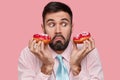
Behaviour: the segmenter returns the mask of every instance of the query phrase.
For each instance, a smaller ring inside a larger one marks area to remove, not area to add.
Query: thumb
[[[74,41],[72,41],[73,47],[73,49],[77,49],[77,45],[78,44],[74,43]]]

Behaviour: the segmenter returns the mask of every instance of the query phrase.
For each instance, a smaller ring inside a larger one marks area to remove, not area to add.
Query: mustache
[[[52,41],[53,40],[57,37],[61,37],[65,40],[64,36],[60,34],[57,34],[53,37]]]

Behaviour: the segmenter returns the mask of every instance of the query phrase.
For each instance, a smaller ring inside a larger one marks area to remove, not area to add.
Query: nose
[[[61,28],[58,24],[56,27],[56,32],[55,30],[56,34],[61,33]]]

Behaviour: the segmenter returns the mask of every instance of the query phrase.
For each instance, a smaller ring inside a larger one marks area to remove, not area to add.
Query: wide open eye
[[[61,23],[62,27],[66,27],[67,25],[67,23],[65,22],[63,22]]]
[[[55,25],[55,23],[53,22],[51,22],[49,23],[48,24],[49,27],[54,27]]]

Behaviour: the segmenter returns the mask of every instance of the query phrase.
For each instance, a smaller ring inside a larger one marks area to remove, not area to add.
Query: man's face
[[[43,25],[44,32],[48,34],[51,38],[52,39],[50,43],[50,46],[53,50],[57,51],[61,51],[65,50],[68,45],[68,43],[69,43],[72,30],[72,24],[71,19],[68,13],[61,11],[54,13],[49,13],[45,16],[44,27]]]

